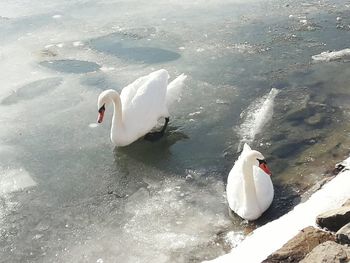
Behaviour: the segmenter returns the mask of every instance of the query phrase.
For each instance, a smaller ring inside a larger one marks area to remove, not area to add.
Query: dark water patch
[[[282,159],[287,158],[291,158],[291,157],[296,155],[300,152],[301,152],[309,145],[315,144],[320,138],[316,137],[314,138],[308,139],[304,139],[297,141],[280,144],[271,151],[271,154],[277,157]]]
[[[257,220],[254,222],[257,226],[261,226],[282,216],[292,210],[296,205],[300,203],[301,197],[299,189],[301,187],[294,185],[284,185],[274,184],[274,198],[272,203],[268,210]]]
[[[286,120],[294,123],[294,122],[298,123],[302,122],[305,118],[307,118],[312,115],[314,114],[314,110],[310,107],[304,107],[302,108],[293,110],[293,111],[287,114],[286,119]]]
[[[324,88],[325,84],[325,82],[323,81],[316,81],[307,85],[308,88],[314,90],[320,90],[318,89]],[[296,76],[299,77],[301,76]]]
[[[321,128],[329,124],[327,120],[328,120],[327,116],[318,112],[313,115],[305,119],[305,123],[313,128]]]
[[[114,89],[118,91],[120,91],[122,90],[122,86],[108,80],[104,75],[97,72],[98,73],[90,75],[85,75],[80,79],[80,83],[85,86],[92,89],[99,89],[101,90]]]
[[[63,79],[58,77],[55,77],[51,78],[47,78],[32,82],[21,87],[10,95],[2,100],[1,103],[3,105],[7,105],[14,104],[20,101],[25,100],[29,100],[41,95],[43,95],[53,90],[59,86],[62,82]]]
[[[320,129],[328,125],[332,122],[331,117],[335,110],[327,105],[321,103],[309,101],[304,107],[298,109],[294,109],[293,111],[286,113],[286,119],[292,126],[305,125],[312,129],[316,128]]]
[[[271,140],[275,142],[287,139],[287,137],[288,137],[286,133],[275,133],[277,134],[272,134],[271,139]]]
[[[59,72],[69,73],[73,73],[77,74],[84,73],[93,72],[99,70],[101,66],[94,62],[75,60],[53,60],[49,61],[46,61],[40,62],[40,65]]]
[[[286,81],[282,81],[281,80],[277,81],[277,82],[273,84],[273,88],[280,90],[289,88],[289,83]]]
[[[175,127],[169,126],[163,137],[157,141],[153,142],[147,141],[142,137],[137,141],[125,147],[116,147],[114,151],[116,161],[119,160],[125,162],[125,159],[132,159],[143,163],[163,170],[175,172],[180,168],[170,163],[172,159],[171,147],[178,142],[188,138],[188,136],[179,130]]]
[[[278,175],[283,173],[287,168],[288,170],[289,164],[287,159],[280,159],[273,156],[272,157],[267,159],[269,167],[270,167],[273,175],[273,177],[278,177]]]
[[[172,61],[180,58],[180,54],[176,52],[166,49],[159,47],[152,46],[146,41],[143,38],[132,35],[132,38],[130,38],[125,41],[122,38],[129,35],[118,33],[114,33],[98,38],[94,39],[90,41],[90,46],[98,51],[113,55],[121,59],[134,62],[152,64]]]
[[[290,185],[286,185],[274,184],[274,197],[273,201],[268,209],[263,213],[261,217],[254,221],[248,222],[246,226],[248,232],[252,231],[252,230],[278,218],[292,210],[296,205],[300,203],[301,197],[298,186]],[[242,221],[242,220],[239,216],[229,209],[229,214],[233,221],[239,220]]]
[[[350,94],[338,93],[330,93],[327,97],[325,103],[334,107],[341,109],[350,109]]]
[[[180,56],[179,54],[175,52],[159,48],[149,47],[133,47],[129,48],[123,48],[118,50],[114,55],[126,60],[130,60],[142,62],[150,64],[165,62],[172,61],[177,59],[181,57]]]

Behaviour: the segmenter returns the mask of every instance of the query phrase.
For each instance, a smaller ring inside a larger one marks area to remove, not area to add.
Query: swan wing
[[[231,210],[240,215],[241,214],[237,211],[241,211],[243,206],[245,206],[246,202],[244,190],[244,177],[242,168],[242,164],[244,157],[248,150],[249,146],[245,143],[243,150],[238,158],[234,164],[229,174],[227,181],[226,194],[227,192],[227,199]]]
[[[165,103],[166,91],[169,76],[166,70],[158,70],[149,74],[147,79],[137,90],[135,95],[132,99],[131,103],[133,107],[139,110],[144,110],[147,112],[151,112],[158,108],[159,109],[163,108]]]
[[[160,117],[168,117],[168,112],[166,106],[166,89],[168,82],[168,73],[164,70],[159,70],[148,75],[146,80],[140,82],[143,82],[137,89],[133,97],[128,100],[128,104],[123,105],[123,117],[124,123],[127,129],[138,137],[142,136],[148,132],[157,125],[157,122]]]
[[[268,209],[271,204],[273,200],[274,194],[274,190],[270,175],[266,174],[262,169],[256,166],[254,166],[254,179],[256,190],[257,200],[259,204],[259,206],[262,212],[263,212]]]
[[[148,80],[149,76],[149,75],[141,77],[122,89],[120,96],[123,107],[124,108],[128,107],[136,94],[138,89]]]
[[[238,210],[239,212],[245,204],[244,192],[243,183],[243,174],[240,170],[236,163],[234,167],[231,170],[228,177],[227,182],[226,191],[228,203],[231,210],[238,214]]]
[[[187,77],[185,74],[182,74],[180,75],[168,84],[167,88],[166,103],[166,104],[168,107],[177,100],[179,100],[184,83],[184,82]]]

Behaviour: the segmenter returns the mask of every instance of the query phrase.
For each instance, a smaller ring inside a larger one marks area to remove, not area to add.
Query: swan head
[[[105,103],[101,103],[103,104],[98,104],[98,117],[97,121],[98,123],[102,123],[104,117],[105,109]]]
[[[259,167],[267,174],[271,176],[272,174],[268,166],[267,167],[267,163],[265,159],[257,159],[259,163]]]
[[[98,112],[98,117],[97,121],[98,123],[102,123],[104,117],[105,109],[106,105],[111,102],[111,90],[105,90],[99,95],[97,104]]]
[[[262,169],[265,173],[271,176],[272,174],[270,170],[267,165],[267,163],[264,156],[259,151],[253,150],[249,150],[245,155],[245,161],[247,161],[253,165],[258,167]]]

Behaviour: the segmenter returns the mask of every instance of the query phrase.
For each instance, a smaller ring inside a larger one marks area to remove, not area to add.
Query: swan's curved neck
[[[244,178],[244,187],[246,202],[252,204],[257,203],[257,198],[255,185],[253,173],[253,164],[248,160],[243,161],[242,167]]]
[[[112,141],[114,137],[116,132],[118,132],[124,127],[123,123],[122,112],[122,107],[121,100],[119,94],[115,91],[110,91],[108,95],[108,96],[111,100],[113,102],[114,110],[112,120],[111,133]]]

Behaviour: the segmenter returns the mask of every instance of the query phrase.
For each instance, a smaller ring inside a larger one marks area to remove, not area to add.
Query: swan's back
[[[127,86],[122,89],[120,96],[123,107],[123,108],[127,108],[131,106],[132,106],[132,100],[134,99],[142,93],[146,92],[147,89],[150,82],[151,83],[155,80],[163,80],[163,88],[167,88],[167,81],[169,77],[169,75],[167,71],[163,69],[156,71],[144,76],[137,79],[133,82]],[[164,82],[166,82],[166,85],[164,85]],[[162,87],[161,85],[157,87]]]
[[[148,75],[146,76],[140,77],[130,84],[122,89],[120,96],[121,100],[121,102],[124,108],[128,106],[136,94],[138,89],[148,80]]]
[[[186,75],[182,73],[181,75],[180,75],[168,84],[167,88],[166,103],[168,107],[175,102],[175,101],[180,99],[180,95],[182,91],[182,89],[184,85],[184,81],[185,81],[187,77]]]
[[[166,70],[162,69],[151,73],[148,75],[137,80],[132,84],[128,86],[126,91],[122,90],[121,96],[123,112],[123,119],[127,130],[136,132],[132,136],[142,136],[151,130],[155,126],[157,125],[157,120],[161,117],[167,117],[168,113],[166,105],[166,95],[169,75]]]

